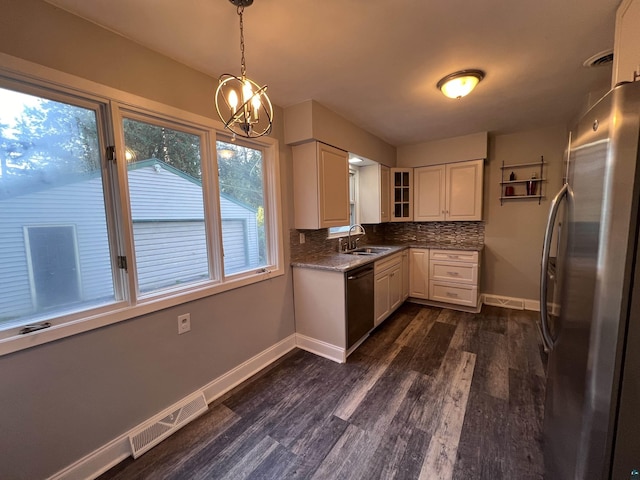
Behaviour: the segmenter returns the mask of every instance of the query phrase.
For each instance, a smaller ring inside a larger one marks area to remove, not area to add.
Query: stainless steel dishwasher
[[[374,268],[372,264],[346,272],[346,299],[347,321],[347,349],[351,348],[354,344],[371,330],[374,326]]]

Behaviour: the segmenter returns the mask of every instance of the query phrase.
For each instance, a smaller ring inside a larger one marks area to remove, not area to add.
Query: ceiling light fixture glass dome
[[[446,97],[459,99],[469,94],[484,77],[485,73],[480,70],[475,70],[463,70],[448,75],[441,79],[437,84],[437,87]]]

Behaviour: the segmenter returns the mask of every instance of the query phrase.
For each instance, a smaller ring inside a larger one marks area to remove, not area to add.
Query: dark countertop
[[[414,242],[401,245],[361,245],[361,247],[384,247],[390,249],[382,253],[371,255],[353,255],[344,253],[332,252],[310,255],[302,260],[295,261],[291,263],[292,267],[317,269],[341,272],[345,272],[392,255],[408,248],[421,248],[470,251],[481,251],[485,245],[471,244],[461,244]]]

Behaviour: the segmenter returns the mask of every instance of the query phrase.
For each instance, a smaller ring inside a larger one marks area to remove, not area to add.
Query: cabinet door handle
[[[453,292],[447,292],[446,295],[448,297],[458,297],[458,294]]]
[[[453,259],[458,259],[459,257],[459,255],[448,255],[448,258]]]
[[[451,276],[458,276],[459,274],[459,272],[449,271],[446,273]]]

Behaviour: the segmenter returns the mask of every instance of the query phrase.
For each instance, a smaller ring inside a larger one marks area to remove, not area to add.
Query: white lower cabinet
[[[430,300],[468,306],[476,308],[478,299],[477,290],[476,286],[465,285],[438,281],[430,281]]]
[[[346,289],[344,273],[336,271],[295,267],[293,271],[294,293],[294,304],[296,324],[296,333],[331,346],[346,350],[347,345],[346,330]]]
[[[378,325],[400,306],[404,299],[402,295],[402,252],[374,263],[374,269],[375,275],[374,279],[375,317],[375,325]]]
[[[409,254],[410,276],[410,286],[409,297],[418,300],[424,300],[428,305],[432,302],[450,304],[453,308],[457,305],[471,309],[477,309],[479,304],[478,283],[479,276],[480,256],[478,251],[469,251],[411,248]]]
[[[401,256],[402,254],[402,301],[405,301],[409,297],[410,287],[410,279],[409,256],[409,250],[403,250]]]
[[[429,286],[429,299],[433,301],[450,303],[475,308],[479,305],[478,284],[480,259],[478,251],[430,250]]]
[[[410,251],[409,265],[410,275],[409,285],[410,287],[409,296],[414,298],[425,299],[429,299],[429,249],[417,248],[411,248]]]

